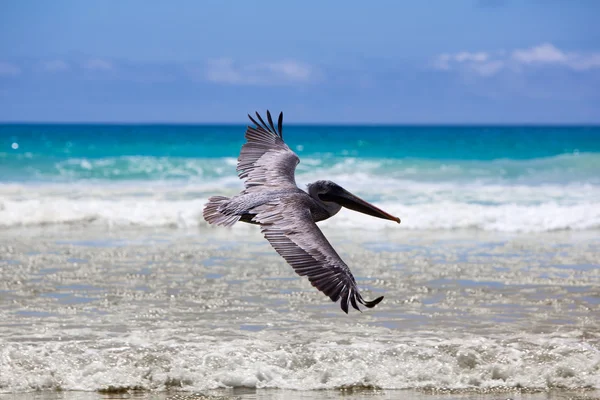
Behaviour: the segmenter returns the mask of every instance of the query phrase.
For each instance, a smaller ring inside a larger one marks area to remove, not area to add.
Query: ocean
[[[302,158],[297,170],[297,182],[301,187],[316,179],[329,179],[401,216],[403,221],[402,229],[452,230],[461,229],[507,232],[538,232],[568,230],[597,230],[600,226],[600,127],[498,127],[286,126],[284,135],[289,145]],[[201,224],[200,211],[205,199],[215,193],[233,194],[243,188],[235,173],[236,159],[243,141],[244,126],[112,125],[0,125],[0,227],[64,224],[90,224],[104,226],[197,226]],[[361,216],[349,214],[335,223],[378,229],[387,226],[379,221],[364,220]]]
[[[180,392],[248,399],[403,398],[599,398],[600,389],[600,126],[346,126],[284,125],[283,138],[301,159],[295,178],[300,187],[319,179],[329,179],[403,220],[400,225],[346,210],[319,225],[354,273],[365,297],[386,296],[376,308],[347,315],[298,275],[270,247],[255,226],[239,224],[231,229],[210,227],[201,219],[203,205],[211,195],[233,195],[243,188],[234,170],[246,127],[238,125],[150,125],[0,124],[0,396],[13,399],[100,398],[104,396],[138,396],[164,399]]]

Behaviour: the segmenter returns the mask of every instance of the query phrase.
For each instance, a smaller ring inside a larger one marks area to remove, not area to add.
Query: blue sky
[[[16,1],[0,0],[0,121],[141,122],[245,122],[245,114],[256,109],[284,110],[287,121],[321,123],[600,123],[600,1],[555,0],[353,1],[175,1]]]

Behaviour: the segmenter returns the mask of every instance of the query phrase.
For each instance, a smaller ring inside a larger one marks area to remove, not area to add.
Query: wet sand
[[[595,397],[600,386],[600,240],[594,234],[561,232],[532,235],[483,233],[476,231],[439,232],[382,230],[363,234],[324,228],[325,233],[352,269],[366,297],[387,296],[377,309],[346,315],[283,262],[251,226],[240,229],[148,230],[108,230],[65,226],[11,229],[0,232],[0,388],[2,399],[138,397],[163,399],[176,391],[209,393],[245,399],[364,398],[525,399]],[[105,390],[129,394],[98,393]]]
[[[177,393],[151,392],[136,392],[113,394],[90,392],[41,392],[10,394],[0,394],[0,399],[7,400],[122,400],[126,399],[137,400],[332,400],[336,399],[359,400],[392,400],[403,399],[426,400],[596,400],[600,399],[600,391],[571,391],[557,390],[535,393],[523,393],[516,391],[503,391],[492,393],[471,392],[467,393],[422,392],[411,390],[376,390],[342,391],[338,390],[316,391],[295,391],[271,389],[255,389],[243,388],[217,391],[207,391],[203,393]]]

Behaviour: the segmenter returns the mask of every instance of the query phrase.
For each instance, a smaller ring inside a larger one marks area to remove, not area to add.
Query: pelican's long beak
[[[390,220],[400,223],[401,222],[400,218],[394,216],[384,211],[364,200],[341,188],[334,193],[328,193],[320,196],[323,200],[335,202],[344,207],[359,212],[379,218]]]

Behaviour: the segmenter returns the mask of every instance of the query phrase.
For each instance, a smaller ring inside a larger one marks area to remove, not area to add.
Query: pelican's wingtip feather
[[[283,119],[283,112],[280,112],[278,120],[278,128],[279,136],[283,139],[282,133]]]
[[[257,112],[255,112],[256,115],[258,119],[261,123],[262,125],[260,126],[268,132],[269,130],[268,126],[264,121],[260,114]]]
[[[255,124],[256,127],[260,129],[261,128],[262,128],[260,124],[249,114],[248,115],[249,119],[251,120],[253,124]]]
[[[364,304],[367,308],[373,308],[383,300],[384,296],[381,296],[371,301],[364,301],[363,305]]]
[[[255,112],[256,119],[249,114],[248,113],[248,117],[256,127],[259,131],[264,130],[268,132],[271,132],[277,135],[283,140],[282,129],[283,131],[283,112],[280,112],[278,119],[277,128],[276,128],[270,112],[268,109],[266,112],[268,124],[264,121],[259,112]]]
[[[272,118],[269,110],[267,110],[267,117],[269,124],[271,128],[274,133],[278,133],[277,132],[274,125],[273,120]]]

